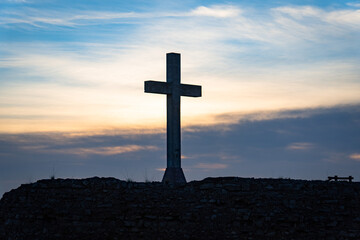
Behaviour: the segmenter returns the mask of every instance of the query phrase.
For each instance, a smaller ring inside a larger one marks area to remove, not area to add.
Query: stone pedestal
[[[164,174],[162,182],[164,183],[179,184],[186,183],[186,181],[182,168],[173,167],[169,167],[167,168],[166,169],[165,174]]]

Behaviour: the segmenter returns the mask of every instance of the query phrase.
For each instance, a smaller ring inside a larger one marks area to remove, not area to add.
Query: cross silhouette
[[[152,81],[145,81],[145,92],[148,93],[167,94],[167,167],[162,182],[177,184],[175,183],[187,183],[181,166],[181,135],[180,112],[180,96],[197,97],[201,97],[201,86],[195,85],[181,84],[180,61],[180,53],[166,53],[166,60],[167,65],[166,70],[166,82]]]

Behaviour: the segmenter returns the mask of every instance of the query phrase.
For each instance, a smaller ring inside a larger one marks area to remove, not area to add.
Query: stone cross
[[[201,97],[201,86],[182,84],[180,82],[181,77],[180,70],[180,53],[166,53],[166,59],[167,66],[166,69],[166,82],[150,81],[145,81],[145,92],[148,93],[167,94],[167,167],[162,182],[173,183],[187,183],[181,166],[181,136],[180,113],[180,96]]]

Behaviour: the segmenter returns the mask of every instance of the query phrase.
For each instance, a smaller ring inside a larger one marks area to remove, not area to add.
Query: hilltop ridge
[[[140,238],[153,239],[360,239],[360,183],[313,181],[282,179],[261,179],[230,177],[209,178],[180,185],[165,185],[159,182],[150,182],[142,183],[120,180],[113,178],[101,178],[95,177],[84,179],[63,179],[41,180],[31,184],[25,184],[5,194],[0,201],[0,239],[121,239],[125,238],[134,239]]]

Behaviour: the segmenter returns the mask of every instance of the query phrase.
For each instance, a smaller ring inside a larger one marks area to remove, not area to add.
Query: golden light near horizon
[[[7,119],[1,118],[1,132],[15,132],[62,131],[84,131],[114,128],[122,129],[161,128],[165,127],[166,111],[166,102],[164,97],[160,95],[150,96],[143,93],[143,82],[137,81],[139,86],[134,86],[127,88],[123,86],[115,88],[105,86],[85,87],[61,87],[52,84],[24,86],[2,93],[0,99],[8,106],[2,106],[0,111],[10,113]],[[203,84],[203,99],[182,99],[182,118],[183,126],[198,124],[219,124],[214,116],[229,113],[253,113],[259,111],[277,111],[285,109],[296,109],[332,106],[338,103],[349,104],[360,100],[360,91],[357,84],[340,85],[336,84],[324,86],[320,83],[309,84],[289,82],[287,79],[270,81],[263,81],[263,78],[237,82],[230,79],[207,77],[197,79],[196,83]]]
[[[2,83],[0,91],[0,133],[63,131],[100,131],[104,129],[132,129],[138,130],[161,129],[165,128],[166,102],[163,96],[150,96],[143,93],[143,81],[148,80],[165,81],[165,53],[173,51],[182,53],[182,83],[189,82],[203,86],[203,99],[182,99],[182,126],[224,123],[216,115],[232,114],[237,115],[265,111],[335,106],[341,104],[356,104],[360,102],[360,91],[358,59],[347,55],[347,49],[333,50],[334,46],[341,47],[336,42],[341,35],[350,49],[355,42],[351,36],[358,33],[357,9],[353,10],[347,15],[341,10],[321,10],[315,7],[281,7],[269,9],[268,24],[256,19],[247,10],[235,5],[198,6],[186,12],[173,12],[159,15],[131,14],[133,20],[145,18],[153,24],[144,24],[120,43],[79,43],[23,42],[5,43],[7,56],[0,63],[0,67],[10,72],[10,80]],[[320,42],[339,57],[326,58],[326,51],[322,52],[316,48]],[[96,13],[95,19],[110,21],[130,16],[106,14],[100,19]],[[65,19],[57,24],[76,24],[74,19],[85,17],[80,15],[73,19]],[[320,25],[309,24],[308,15]],[[333,31],[338,26],[343,26],[343,32]],[[113,42],[120,39],[114,34]],[[319,30],[327,28],[325,32]]]

